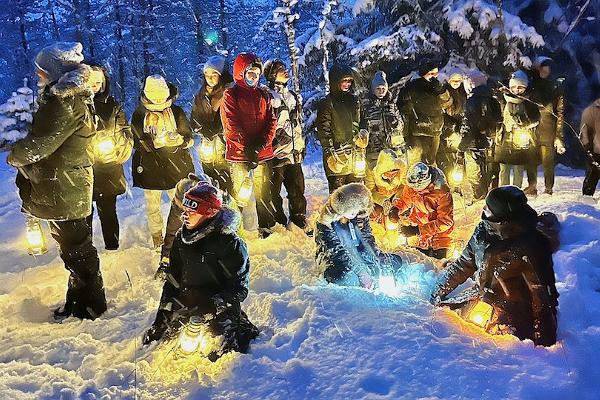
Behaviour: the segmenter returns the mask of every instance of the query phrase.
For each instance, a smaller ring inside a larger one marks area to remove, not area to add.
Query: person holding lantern
[[[516,186],[504,186],[492,190],[487,196],[480,222],[462,253],[457,259],[449,262],[438,278],[431,296],[431,302],[436,305],[446,305],[457,310],[467,319],[482,327],[490,334],[512,334],[522,340],[531,339],[536,345],[551,346],[556,342],[558,294],[555,285],[552,254],[559,246],[558,239],[559,225],[555,215],[546,212],[539,216],[527,203],[527,196]],[[448,298],[452,291],[472,276],[476,284],[453,298]]]
[[[351,67],[339,64],[334,64],[329,71],[330,92],[318,105],[316,125],[317,125],[317,135],[323,150],[323,163],[330,193],[342,186],[349,183],[362,181],[366,171],[366,164],[365,149],[368,143],[368,131],[359,129],[360,117],[360,107],[358,99],[353,93],[354,79],[354,72]]]
[[[273,204],[276,209],[276,221],[285,227],[289,223],[283,209],[283,200],[280,193],[283,184],[288,194],[289,214],[289,221],[302,229],[307,229],[306,212],[307,202],[304,194],[305,183],[302,165],[306,150],[302,129],[302,111],[297,94],[287,88],[289,74],[285,65],[280,59],[266,61],[264,68],[264,74],[268,84],[271,101],[277,120],[277,129],[273,144],[274,152],[272,186],[271,190]]]
[[[259,81],[263,68],[261,59],[252,53],[240,53],[235,59],[233,68],[234,78],[234,85],[225,90],[221,110],[221,117],[224,128],[227,148],[225,159],[231,163],[231,172],[234,191],[233,196],[240,207],[245,207],[249,202],[252,192],[255,193],[259,235],[264,239],[272,233],[272,229],[276,222],[275,217],[276,212],[272,202],[270,180],[272,176],[273,140],[275,136],[277,125],[277,120],[271,103],[271,99],[267,90],[259,86]]]
[[[511,75],[508,91],[503,94],[505,104],[503,108],[503,130],[496,136],[495,161],[500,163],[500,169],[499,182],[500,186],[509,185],[511,169],[513,172],[513,185],[521,187],[523,179],[523,173],[526,166],[537,162],[536,131],[540,118],[540,113],[537,105],[529,101],[529,97],[526,93],[529,83],[528,75],[520,69]]]
[[[93,177],[93,141],[95,130],[92,110],[93,94],[90,82],[91,68],[83,63],[83,48],[80,43],[58,42],[41,50],[35,58],[36,72],[39,78],[40,95],[38,101],[39,107],[33,117],[31,132],[23,139],[15,143],[7,159],[8,163],[19,170],[16,182],[22,202],[22,210],[29,215],[50,221],[51,235],[59,245],[59,252],[66,269],[70,272],[65,305],[54,311],[54,318],[61,319],[71,316],[83,319],[95,319],[107,310],[107,306],[99,259],[86,218],[92,211]]]
[[[229,164],[225,159],[225,140],[220,113],[224,92],[233,80],[227,68],[226,61],[223,56],[217,55],[208,58],[204,65],[203,70],[204,79],[200,90],[196,95],[193,101],[190,125],[192,130],[200,135],[202,139],[199,149],[199,153],[203,171],[223,190],[232,195],[233,191]]]
[[[95,159],[93,168],[94,174],[93,196],[102,230],[105,248],[109,250],[115,250],[119,248],[119,224],[116,209],[116,200],[118,195],[125,193],[127,186],[123,169],[123,165],[131,155],[133,144],[133,137],[123,109],[110,93],[110,78],[105,68],[99,65],[90,64],[92,68],[91,79],[91,84],[94,95],[94,110],[97,125],[94,140]],[[87,219],[88,225],[92,227],[93,213]]]
[[[170,263],[159,306],[154,323],[144,336],[143,343],[148,344],[153,341],[174,337],[192,318],[205,326],[211,336],[223,336],[223,341],[220,347],[212,350],[207,356],[213,361],[228,351],[248,352],[250,341],[258,336],[258,329],[249,321],[247,316],[241,309],[241,304],[248,295],[248,278],[250,262],[246,243],[237,234],[241,221],[241,216],[238,211],[223,205],[221,191],[206,182],[200,182],[185,193],[182,203],[183,209],[183,226],[178,232],[172,247]]]
[[[437,168],[423,163],[416,163],[408,169],[406,180],[407,184],[403,188],[401,195],[395,197],[392,208],[389,212],[388,219],[393,222],[402,224],[408,233],[411,226],[416,226],[418,230],[418,238],[416,248],[428,256],[439,259],[446,258],[452,245],[451,235],[454,226],[453,211],[453,200],[443,172]],[[408,216],[403,215],[408,211]]]
[[[173,84],[169,83],[160,75],[151,75],[146,78],[139,105],[132,117],[131,125],[134,137],[134,152],[132,165],[134,186],[144,189],[148,226],[152,237],[153,247],[157,249],[162,245],[164,224],[161,212],[162,195],[165,190],[168,196],[172,200],[177,181],[194,172],[194,165],[188,148],[193,145],[193,138],[189,123],[183,110],[174,104],[178,94],[178,90]]]

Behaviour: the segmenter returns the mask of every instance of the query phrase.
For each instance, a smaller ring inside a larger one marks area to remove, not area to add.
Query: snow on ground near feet
[[[149,248],[150,238],[146,231],[142,192],[136,189],[118,202],[122,241],[120,251],[99,251],[110,310],[96,321],[66,320],[61,324],[51,322],[51,309],[62,304],[67,277],[53,242],[47,255],[35,258],[27,255],[23,246],[24,226],[10,172],[6,167],[0,173],[0,214],[2,251],[0,269],[0,399],[133,399],[183,398],[206,399],[440,399],[457,398],[480,399],[594,399],[600,390],[600,363],[596,354],[600,341],[600,215],[597,199],[581,199],[582,172],[561,168],[554,196],[541,195],[531,201],[536,210],[556,212],[563,226],[561,248],[554,257],[560,295],[559,334],[560,344],[549,349],[533,347],[532,342],[521,342],[511,337],[490,337],[465,324],[449,311],[435,310],[424,300],[435,276],[429,265],[416,265],[406,279],[406,287],[397,299],[359,289],[337,287],[323,283],[313,262],[314,244],[298,229],[279,229],[266,240],[248,239],[251,256],[250,295],[243,305],[251,320],[263,330],[248,355],[229,354],[214,364],[200,359],[188,368],[189,377],[168,372],[187,368],[172,361],[171,343],[141,348],[141,337],[153,320],[162,286],[152,278],[159,256]],[[306,167],[309,204],[313,211],[326,200],[326,185],[318,161]],[[464,208],[457,198],[456,222],[467,227],[458,231],[462,239],[470,234],[483,203]],[[100,250],[104,248],[98,228],[93,239]]]

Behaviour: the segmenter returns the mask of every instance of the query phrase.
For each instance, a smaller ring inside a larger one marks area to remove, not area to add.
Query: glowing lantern
[[[109,156],[114,152],[115,148],[115,142],[110,138],[105,138],[97,142],[96,148],[97,150],[97,154],[101,157],[107,158]]]
[[[399,225],[398,222],[394,221],[388,217],[387,217],[385,221],[385,227],[387,231],[395,231],[397,230]]]
[[[203,139],[201,143],[199,153],[200,151],[200,155],[202,162],[211,163],[214,161],[216,153],[215,150],[214,142],[212,141],[207,139]]]
[[[207,333],[200,317],[196,316],[192,316],[187,324],[182,331],[179,338],[179,351],[184,355],[189,355],[198,350],[205,355],[210,342],[207,337]]]
[[[483,328],[485,328],[491,319],[493,312],[493,308],[491,305],[480,300],[467,312],[466,320],[475,324]]]
[[[394,130],[390,137],[390,143],[392,147],[399,147],[404,145],[404,138],[401,132],[397,130]]]
[[[28,254],[33,255],[40,255],[44,254],[48,251],[44,234],[39,220],[34,218],[30,218],[27,222],[26,227],[26,238],[28,249]]]
[[[239,188],[236,200],[237,200],[238,204],[242,207],[246,206],[249,202],[252,195],[253,187],[253,179],[250,173],[249,173],[244,180]]]
[[[516,147],[521,149],[525,149],[529,148],[530,144],[531,138],[530,132],[526,129],[516,129],[513,134],[513,143]]]
[[[451,179],[454,184],[458,185],[462,183],[464,179],[464,172],[462,167],[460,166],[456,166],[451,170],[450,177]]]
[[[395,277],[391,274],[380,275],[379,281],[378,288],[381,293],[391,296],[395,295],[397,293],[397,289]]]
[[[354,173],[355,177],[360,178],[364,177],[366,174],[366,169],[367,165],[365,153],[364,152],[357,149],[355,149],[354,154]]]

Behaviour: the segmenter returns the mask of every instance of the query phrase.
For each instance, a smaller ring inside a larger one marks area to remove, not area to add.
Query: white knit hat
[[[157,74],[158,75],[152,75],[147,77],[145,81],[144,90],[144,94],[147,99],[151,102],[155,104],[159,104],[163,103],[168,99],[170,94],[170,90],[166,81],[162,76]]]
[[[216,56],[212,56],[208,58],[203,67],[203,71],[205,74],[208,70],[212,70],[216,72],[220,75],[222,75],[224,71],[225,65],[225,59],[223,56],[217,55]]]

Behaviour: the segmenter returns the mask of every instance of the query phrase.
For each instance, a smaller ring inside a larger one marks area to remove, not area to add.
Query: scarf
[[[178,133],[176,121],[171,107],[173,99],[169,99],[165,102],[160,104],[153,104],[143,96],[141,100],[147,111],[144,118],[144,125],[143,129],[144,133],[149,134],[152,138],[155,149],[163,147],[173,147],[183,144],[184,138]]]

